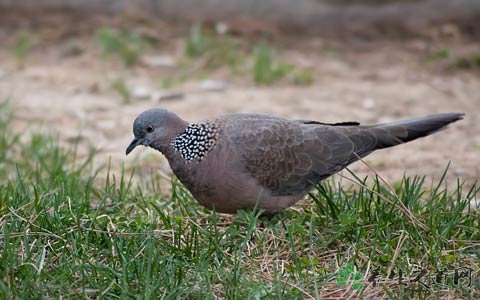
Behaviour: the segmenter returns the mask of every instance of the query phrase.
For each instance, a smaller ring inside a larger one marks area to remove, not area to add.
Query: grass
[[[431,61],[447,59],[454,57],[450,60],[449,65],[450,68],[467,69],[478,69],[480,66],[480,53],[472,53],[468,55],[464,55],[459,57],[457,55],[456,57],[452,55],[450,49],[440,49],[430,53],[428,56],[428,60]]]
[[[260,44],[250,47],[228,35],[215,34],[214,32],[205,30],[200,26],[193,26],[185,39],[185,54],[188,59],[197,60],[201,60],[201,63],[188,63],[187,68],[193,64],[195,70],[199,69],[212,70],[227,66],[233,74],[242,75],[250,73],[254,83],[262,85],[267,85],[272,84],[283,78],[287,77],[290,83],[297,85],[310,85],[314,82],[314,78],[312,70],[308,69],[299,68],[291,64],[281,62],[277,57],[275,49],[266,44]]]
[[[466,56],[458,59],[456,63],[457,68],[470,69],[480,68],[480,53],[476,53],[469,56]]]
[[[111,87],[113,91],[117,93],[121,98],[123,101],[123,103],[129,103],[131,99],[131,92],[124,79],[122,78],[117,78],[111,83]]]
[[[438,49],[440,50],[433,51],[428,55],[428,59],[431,61],[439,59],[444,59],[448,58],[451,54],[449,49],[442,48],[444,49]]]
[[[186,54],[190,57],[199,57],[206,53],[210,49],[211,40],[203,31],[199,25],[191,27],[190,33],[187,37],[185,42],[186,46]]]
[[[172,192],[167,196],[160,196],[159,178],[150,174],[138,174],[141,180],[135,184],[131,174],[107,169],[104,176],[92,166],[93,153],[82,161],[75,158],[75,150],[61,148],[54,138],[40,134],[20,136],[12,132],[7,106],[2,105],[0,109],[0,255],[0,299],[74,298],[201,299],[290,299],[307,298],[339,299],[348,297],[420,299],[444,297],[474,299],[480,298],[480,214],[477,187],[467,188],[459,182],[448,189],[443,181],[431,187],[423,177],[404,178],[391,187],[378,177],[369,182],[349,175],[358,184],[358,188],[346,190],[330,181],[320,185],[310,195],[309,203],[267,219],[254,212],[241,212],[234,216],[220,215],[202,208],[177,181],[172,180]],[[396,285],[400,269],[405,277],[413,278],[416,268],[425,268],[431,276],[439,268],[468,267],[472,269],[472,285],[464,288],[465,278],[456,286],[450,273],[444,285],[431,285],[428,289],[415,282],[404,287]],[[375,288],[368,278],[377,267],[382,279]]]
[[[270,85],[286,77],[286,82],[296,85],[310,85],[314,83],[314,75],[311,69],[302,68],[280,61],[276,54],[277,50],[266,44],[250,45],[244,41],[227,34],[219,34],[198,25],[192,27],[184,39],[185,50],[183,59],[179,63],[171,74],[162,79],[160,86],[164,88],[168,88],[192,78],[206,78],[210,72],[226,67],[231,74],[243,76],[250,74],[252,82],[261,85]],[[125,66],[131,66],[135,64],[148,46],[152,46],[153,42],[132,31],[124,30],[105,26],[99,28],[96,33],[96,40],[105,57],[113,57],[121,60]],[[122,86],[117,80],[113,85],[113,89],[125,100],[131,98]]]
[[[293,71],[293,66],[288,64],[284,64],[278,63],[276,59],[274,50],[270,47],[262,44],[257,46],[254,50],[254,65],[252,71],[253,78],[256,83],[261,84],[269,84],[283,77],[289,73]]]
[[[197,25],[192,27],[189,33],[185,38],[185,54],[188,59],[202,59],[202,67],[207,70],[214,70],[224,66],[227,66],[232,73],[243,73],[243,65],[246,59],[246,55],[244,52],[243,45],[238,41],[227,35],[221,35],[210,31],[204,30],[201,26]]]
[[[22,32],[18,33],[15,42],[13,52],[14,57],[18,68],[24,68],[26,63],[27,58],[30,52],[33,45],[33,39],[31,35],[27,32],[25,31],[20,31]]]
[[[286,64],[279,61],[273,48],[265,44],[261,44],[254,47],[254,52],[252,74],[255,83],[260,84],[271,84],[285,77],[288,77],[290,82],[296,85],[310,85],[314,83],[314,77],[311,69],[302,69],[290,64]]]
[[[142,51],[150,44],[149,40],[132,31],[125,30],[121,30],[114,28],[104,26],[97,30],[97,42],[103,53],[106,57],[113,56],[119,58],[126,66],[130,66],[137,62]]]

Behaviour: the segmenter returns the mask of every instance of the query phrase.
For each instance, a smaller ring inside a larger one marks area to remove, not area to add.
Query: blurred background
[[[86,156],[92,145],[96,151],[95,163],[99,165],[112,164],[113,168],[125,166],[169,173],[168,166],[160,155],[148,149],[137,149],[131,157],[125,158],[125,149],[132,137],[131,128],[135,116],[149,107],[163,107],[173,111],[189,121],[196,121],[219,114],[235,112],[269,113],[289,118],[318,120],[327,122],[350,121],[372,124],[448,111],[467,112],[466,119],[443,132],[405,146],[379,152],[366,159],[384,178],[398,180],[404,175],[426,175],[438,179],[451,160],[449,177],[473,180],[480,178],[480,1],[476,0],[216,0],[195,1],[191,0],[0,0],[0,101],[9,100],[14,110],[13,128],[18,132],[49,132],[58,136],[63,145],[77,147],[78,156]],[[351,169],[367,175],[368,167],[357,162]]]

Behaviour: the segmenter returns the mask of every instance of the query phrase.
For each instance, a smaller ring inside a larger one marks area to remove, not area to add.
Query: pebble
[[[372,98],[368,98],[364,100],[362,104],[363,108],[368,109],[373,109],[375,106],[376,105],[374,100]]]
[[[218,22],[217,24],[216,22],[215,28],[216,32],[221,35],[227,34],[229,30],[229,28],[227,24],[223,22]]]
[[[457,176],[461,176],[465,174],[465,170],[461,168],[455,168],[454,171],[454,175]]]
[[[61,54],[59,54],[63,57],[73,57],[81,55],[84,51],[84,47],[83,46],[80,42],[72,40],[70,40],[62,47],[61,48]]]
[[[149,67],[154,67],[152,68],[161,67],[175,67],[176,63],[175,59],[171,56],[165,55],[158,55],[156,56],[145,56],[141,58],[142,63]]]
[[[152,93],[151,89],[145,86],[135,86],[132,88],[132,92],[131,94],[132,98],[139,100],[146,100],[151,98]]]
[[[152,94],[152,100],[154,101],[169,100],[180,99],[184,97],[184,94],[180,92],[172,91],[163,91],[161,92],[156,92]]]
[[[227,85],[228,84],[224,81],[218,80],[205,80],[199,83],[200,88],[205,91],[222,91],[226,89]]]

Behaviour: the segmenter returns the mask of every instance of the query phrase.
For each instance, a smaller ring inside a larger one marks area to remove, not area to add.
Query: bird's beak
[[[136,147],[141,144],[142,144],[142,141],[140,139],[134,138],[133,140],[127,148],[126,151],[126,155],[127,155]]]

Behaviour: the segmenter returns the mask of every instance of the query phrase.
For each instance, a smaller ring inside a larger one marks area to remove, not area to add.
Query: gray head
[[[178,134],[182,132],[189,124],[175,114],[164,109],[150,109],[140,114],[135,120],[133,126],[134,139],[126,149],[126,156],[138,145],[142,145],[151,147],[163,152],[164,149],[169,145],[171,140]]]

